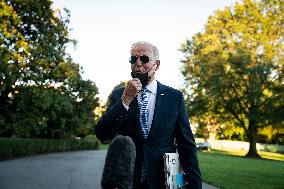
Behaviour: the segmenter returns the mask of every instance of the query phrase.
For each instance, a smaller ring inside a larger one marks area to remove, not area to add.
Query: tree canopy
[[[62,137],[66,135],[75,134],[78,128],[89,126],[94,123],[94,115],[93,111],[98,104],[97,94],[98,90],[95,84],[88,80],[83,80],[81,76],[82,72],[82,68],[76,63],[74,63],[71,57],[66,51],[67,45],[71,43],[76,44],[75,40],[69,37],[69,26],[70,12],[66,9],[62,10],[64,11],[51,9],[52,1],[48,0],[29,0],[25,1],[13,0],[0,0],[0,77],[1,81],[0,94],[0,136],[9,136],[14,135],[24,137]]]
[[[244,0],[240,3],[238,2],[233,6],[227,7],[223,10],[219,10],[213,15],[208,18],[204,31],[198,33],[182,44],[181,50],[184,54],[182,73],[186,82],[186,88],[189,93],[189,98],[187,102],[189,110],[192,116],[199,120],[209,119],[217,123],[239,126],[244,129],[247,139],[250,143],[249,151],[247,155],[253,157],[258,157],[256,149],[256,138],[259,128],[263,128],[268,126],[279,127],[284,126],[284,59],[284,2],[276,0],[264,0],[258,1],[248,0]]]

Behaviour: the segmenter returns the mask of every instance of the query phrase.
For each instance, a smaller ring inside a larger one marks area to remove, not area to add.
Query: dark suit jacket
[[[96,135],[101,141],[111,140],[116,134],[126,135],[131,137],[136,146],[136,154],[134,178],[134,188],[136,188],[141,175],[141,162],[143,158],[147,169],[147,177],[150,189],[160,189],[165,188],[165,184],[163,158],[163,154],[166,153],[176,152],[174,141],[176,137],[177,148],[179,153],[181,163],[186,175],[185,177],[190,186],[190,189],[198,189],[202,188],[202,181],[198,163],[196,147],[191,129],[190,129],[188,117],[182,93],[177,90],[164,85],[158,82],[155,108],[154,115],[150,131],[147,139],[145,141],[143,138],[142,132],[139,121],[139,112],[138,103],[136,98],[130,103],[128,112],[122,104],[121,98],[124,88],[121,88],[113,91],[110,97],[110,104],[107,110],[99,121],[95,129]]]

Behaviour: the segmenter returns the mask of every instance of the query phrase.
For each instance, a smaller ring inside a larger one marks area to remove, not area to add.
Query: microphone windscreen
[[[121,189],[132,189],[134,171],[134,167],[136,155],[136,150],[135,145],[131,138],[127,136],[119,135],[113,139],[108,148],[108,151],[106,156],[104,168],[102,176],[101,185],[103,189],[112,189],[116,188]]]

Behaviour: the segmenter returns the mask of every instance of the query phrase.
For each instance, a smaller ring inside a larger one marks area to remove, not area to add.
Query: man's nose
[[[142,60],[141,62],[140,57],[137,58],[139,59],[137,59],[135,64],[138,66],[142,66]]]

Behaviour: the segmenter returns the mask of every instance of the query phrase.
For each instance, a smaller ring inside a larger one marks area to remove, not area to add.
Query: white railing
[[[249,144],[248,142],[238,141],[220,140],[208,140],[208,141],[211,145],[212,149],[223,150],[248,150],[249,148]],[[256,146],[257,150],[263,151],[274,152],[284,153],[284,145],[271,144],[267,144],[257,143]],[[196,142],[201,142],[205,140],[201,138],[195,138]]]

